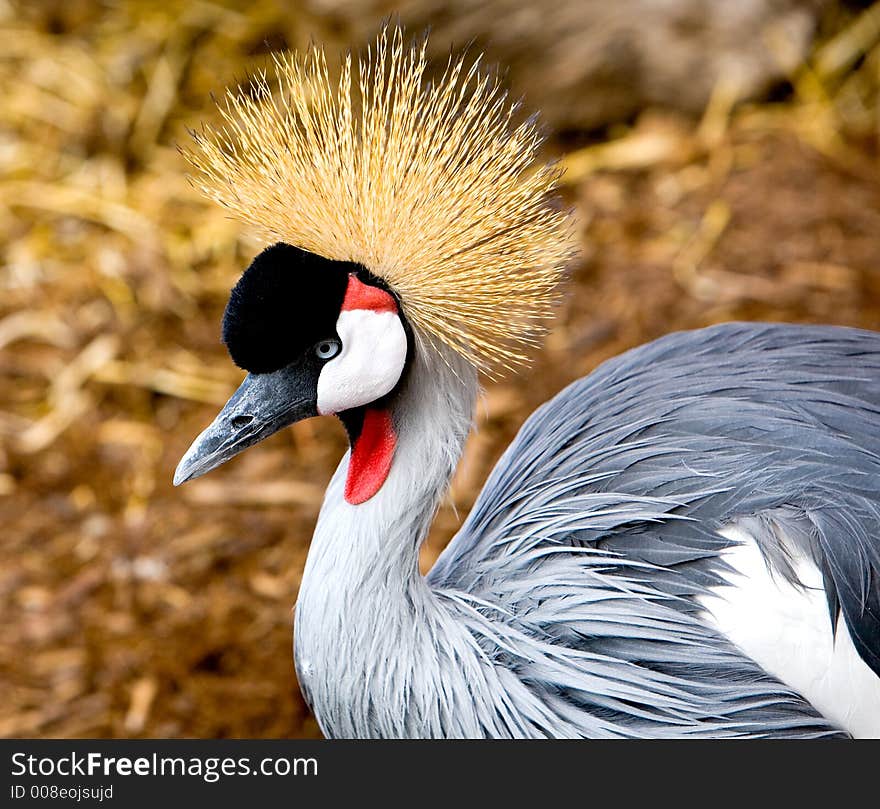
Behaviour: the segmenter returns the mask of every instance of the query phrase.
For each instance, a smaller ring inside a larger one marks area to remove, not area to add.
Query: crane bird
[[[418,552],[470,431],[481,371],[492,375],[522,362],[550,313],[574,243],[570,213],[550,200],[559,174],[538,157],[541,138],[534,119],[522,121],[492,74],[465,56],[451,58],[440,78],[427,81],[424,40],[409,41],[399,27],[387,26],[364,55],[344,58],[334,79],[320,47],[276,59],[277,84],[263,74],[248,92],[228,94],[221,127],[203,129],[186,152],[202,190],[259,233],[267,245],[233,286],[221,330],[233,362],[248,372],[240,387],[181,459],[174,483],[201,475],[283,427],[310,416],[334,414],[344,423],[351,445],[328,486],[309,551],[295,613],[295,664],[301,688],[325,735],[334,737],[812,737],[880,734],[880,335],[854,328],[736,323],[669,335],[610,360],[545,403],[528,419],[493,471],[461,528],[426,576],[419,574]]]

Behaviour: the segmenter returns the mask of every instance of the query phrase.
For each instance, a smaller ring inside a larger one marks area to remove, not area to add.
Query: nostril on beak
[[[250,424],[253,419],[253,415],[236,415],[231,420],[231,425],[235,430],[241,429]]]

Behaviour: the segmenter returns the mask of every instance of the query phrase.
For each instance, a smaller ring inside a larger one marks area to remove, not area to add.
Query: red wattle
[[[390,470],[396,443],[396,436],[389,411],[382,409],[368,409],[365,414],[362,429],[352,448],[344,494],[346,501],[353,505],[362,504],[376,494],[384,483]]]

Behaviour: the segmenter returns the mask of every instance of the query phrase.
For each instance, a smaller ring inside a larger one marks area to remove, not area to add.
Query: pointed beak
[[[195,440],[178,464],[173,481],[176,486],[210,471],[244,450],[289,425],[309,417],[318,415],[316,399],[316,378],[305,369],[293,365],[272,373],[249,374],[215,419]]]

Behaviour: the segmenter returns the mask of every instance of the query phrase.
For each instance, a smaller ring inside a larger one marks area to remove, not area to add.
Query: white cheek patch
[[[319,376],[317,390],[317,410],[322,415],[333,414],[369,404],[392,391],[399,380],[404,367],[407,351],[407,338],[402,324],[396,312],[363,309],[342,310],[337,321],[337,331],[342,344],[342,352],[324,366]]]

